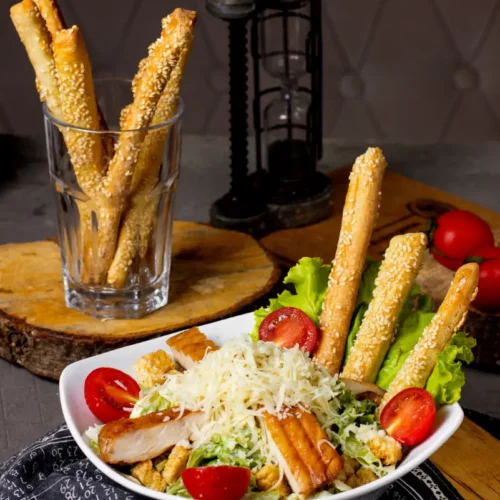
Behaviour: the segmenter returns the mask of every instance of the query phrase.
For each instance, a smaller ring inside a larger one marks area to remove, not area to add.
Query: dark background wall
[[[346,139],[386,139],[398,141],[427,141],[462,142],[500,138],[500,0],[323,0],[324,54],[324,136]],[[161,18],[177,6],[198,10],[200,14],[196,30],[196,41],[183,86],[183,93],[187,102],[185,132],[202,134],[227,134],[227,37],[224,23],[212,17],[205,11],[204,0],[58,0],[69,24],[76,23],[83,29],[96,76],[132,76],[139,60],[145,55],[147,45],[159,35]],[[13,0],[0,0],[0,131],[20,135],[41,136],[43,132],[41,113],[31,68],[7,14]]]

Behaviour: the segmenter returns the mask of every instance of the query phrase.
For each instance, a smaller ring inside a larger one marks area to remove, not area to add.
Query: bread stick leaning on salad
[[[377,374],[393,339],[397,319],[423,261],[427,240],[426,236],[422,233],[411,233],[392,238],[377,276],[373,296],[363,320],[351,352],[346,361],[341,377],[348,378],[363,382],[375,382]]]
[[[438,356],[442,353],[452,336],[461,326],[465,321],[469,307],[476,295],[479,275],[479,266],[475,263],[468,263],[458,269],[445,298],[431,322],[424,331],[419,340],[392,382],[379,407],[379,414],[391,398],[405,389],[413,387],[424,387],[428,379],[436,365]]]
[[[331,374],[338,373],[341,366],[350,323],[353,312],[370,239],[378,214],[381,197],[381,189],[383,176],[387,164],[380,148],[369,148],[364,155],[357,158],[351,171],[349,186],[345,202],[340,233],[336,253],[329,278],[329,283],[322,312],[319,319],[320,329],[320,341],[313,357],[314,361],[326,367]]]

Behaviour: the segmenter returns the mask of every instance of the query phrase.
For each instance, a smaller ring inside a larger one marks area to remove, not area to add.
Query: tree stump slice
[[[252,237],[237,232],[218,229],[197,223],[176,221],[174,225],[169,305],[144,318],[135,320],[97,320],[65,306],[59,246],[53,241],[0,245],[0,356],[24,367],[35,374],[57,380],[65,366],[78,360],[129,344],[227,316],[252,303],[270,290],[280,277],[279,269],[258,243]]]
[[[486,208],[406,177],[387,169],[382,188],[382,201],[378,221],[370,242],[369,255],[377,259],[381,259],[392,237],[402,233],[426,231],[428,224],[428,219],[452,208],[458,208],[476,213],[490,224],[496,234],[497,244],[500,244],[500,214]],[[351,166],[333,171],[329,174],[332,179],[334,212],[333,216],[323,221],[306,227],[280,230],[266,236],[260,240],[262,245],[282,262],[290,265],[305,256],[320,257],[326,262],[330,262],[334,257],[341,224],[342,211],[348,185],[348,178]],[[500,314],[484,314],[471,309],[463,328],[477,339],[477,345],[474,351],[475,358],[474,367],[496,372],[500,371]],[[429,254],[417,279],[418,284],[433,298],[435,309],[439,306],[452,280],[453,272],[440,265]]]

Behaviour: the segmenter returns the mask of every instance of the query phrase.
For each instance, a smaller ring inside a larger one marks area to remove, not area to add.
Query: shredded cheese
[[[261,454],[273,459],[268,444],[255,420],[265,412],[275,415],[282,415],[285,408],[299,406],[313,412],[321,423],[326,425],[336,416],[336,405],[330,404],[343,389],[336,376],[332,378],[326,370],[313,364],[308,356],[298,349],[280,349],[274,343],[254,342],[246,338],[240,338],[225,344],[220,350],[209,352],[201,362],[183,373],[171,375],[162,386],[156,388],[160,395],[180,408],[181,415],[185,410],[206,412],[208,422],[198,429],[193,429],[194,448],[208,441],[215,434],[238,436],[244,428],[251,432]]]

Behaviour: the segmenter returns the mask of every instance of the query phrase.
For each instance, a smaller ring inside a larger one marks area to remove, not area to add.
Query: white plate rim
[[[124,347],[75,362],[65,368],[61,375],[59,384],[61,405],[64,418],[70,432],[79,447],[95,467],[112,480],[127,489],[141,495],[158,500],[178,500],[182,498],[177,496],[155,491],[138,484],[128,479],[100,459],[85,442],[77,426],[70,407],[70,394],[74,388],[73,373],[90,364],[94,365],[98,364],[98,360],[108,360],[119,356],[124,350],[146,345],[163,342],[163,348],[167,350],[166,339],[184,330]],[[463,409],[456,403],[442,408],[437,412],[441,417],[441,425],[434,434],[418,447],[420,451],[417,455],[402,463],[391,473],[370,483],[352,490],[324,497],[325,500],[349,500],[361,498],[365,495],[384,489],[397,480],[421,464],[442,446],[456,431],[460,426],[464,417]],[[248,313],[198,326],[202,332],[206,328],[212,330],[229,323],[242,323],[246,332],[253,321],[253,313]],[[218,335],[208,332],[208,336],[215,340],[219,340]],[[80,378],[80,387],[83,392],[83,382]],[[113,364],[105,363],[98,366],[111,365]],[[228,338],[227,334],[221,336]],[[156,349],[160,347],[154,347],[150,350]]]

